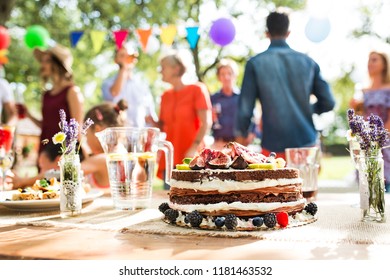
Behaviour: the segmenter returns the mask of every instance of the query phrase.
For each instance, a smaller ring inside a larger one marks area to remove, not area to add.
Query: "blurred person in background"
[[[159,121],[153,124],[161,129],[161,131],[166,133],[166,140],[172,142],[174,149],[174,165],[181,163],[184,158],[191,158],[201,149],[205,146],[204,141],[204,137],[209,131],[212,125],[210,96],[205,85],[201,83],[185,84],[183,80],[183,76],[187,70],[182,57],[178,52],[166,55],[160,61],[162,80],[173,87],[164,92],[161,98]],[[160,178],[163,178],[165,167],[165,158],[162,156],[159,163],[159,170],[158,174]]]
[[[54,134],[58,132],[59,128],[58,124],[59,122],[58,114],[60,109],[64,110],[68,119],[73,118],[81,125],[83,120],[83,110],[84,98],[79,87],[74,84],[72,67],[73,59],[72,55],[69,49],[58,44],[44,51],[38,49],[34,49],[34,56],[40,64],[40,75],[44,83],[45,88],[42,97],[42,119],[35,118],[26,108],[26,116],[32,120],[41,130],[39,153],[43,150],[45,139],[51,140]]]
[[[285,158],[285,148],[309,147],[318,145],[318,135],[313,122],[313,114],[319,114],[330,111],[335,107],[335,100],[327,82],[322,78],[318,64],[311,58],[290,48],[286,41],[290,33],[289,28],[289,18],[286,12],[277,11],[269,14],[266,21],[267,30],[266,34],[270,41],[269,49],[249,59],[246,65],[241,92],[239,99],[237,116],[235,124],[235,131],[238,142],[245,142],[253,115],[253,111],[257,98],[260,102],[262,114],[262,153],[267,156],[274,151],[277,157]],[[312,104],[311,97],[316,96],[316,101]]]
[[[128,105],[127,114],[127,125],[134,127],[142,127],[146,126],[145,118],[152,118],[155,122],[157,119],[157,114],[156,116],[153,97],[147,85],[134,77],[134,72],[135,66],[138,60],[138,53],[132,47],[123,47],[116,51],[114,61],[119,67],[118,72],[104,81],[102,85],[102,92],[104,101],[110,101],[116,103],[122,99],[126,101]]]
[[[370,81],[368,87],[363,89],[363,100],[352,99],[350,106],[357,110],[362,107],[364,116],[366,118],[372,114],[377,115],[383,120],[385,128],[390,131],[390,63],[388,56],[382,52],[373,51],[369,53],[367,68],[368,74]],[[390,148],[382,149],[382,151],[384,162],[386,192],[390,192]]]
[[[236,84],[238,73],[238,66],[232,59],[221,59],[217,66],[217,76],[218,80],[221,84],[221,89],[212,95],[211,96],[213,123],[212,128],[212,134],[214,138],[214,142],[212,148],[220,150],[229,142],[235,141],[234,126],[240,91]],[[249,133],[245,143],[250,144],[253,140],[255,136],[254,133]]]

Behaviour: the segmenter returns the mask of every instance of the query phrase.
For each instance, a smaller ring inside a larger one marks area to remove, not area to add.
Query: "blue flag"
[[[84,31],[73,31],[70,33],[70,37],[71,47],[75,48],[77,44],[80,39],[84,33]]]

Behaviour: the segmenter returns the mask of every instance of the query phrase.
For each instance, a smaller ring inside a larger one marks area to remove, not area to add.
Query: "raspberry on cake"
[[[314,220],[314,205],[307,211],[303,211],[307,202],[302,195],[302,180],[299,176],[299,169],[285,168],[285,161],[280,158],[275,158],[275,154],[271,153],[269,157],[251,151],[247,148],[237,143],[231,142],[221,151],[209,149],[204,149],[191,160],[186,159],[177,169],[173,170],[169,195],[168,207],[179,212],[177,219],[173,221],[171,217],[166,218],[169,222],[184,226],[193,226],[199,223],[199,228],[213,228],[234,230],[251,230],[260,228],[264,222],[264,227],[275,227],[276,223],[271,222],[270,213],[274,217],[279,213],[284,213],[279,226],[286,227],[288,223],[288,215],[292,217],[297,213],[304,212],[308,220]],[[188,222],[188,218],[193,221],[192,214],[196,211],[197,223]],[[201,223],[199,216],[203,217]]]

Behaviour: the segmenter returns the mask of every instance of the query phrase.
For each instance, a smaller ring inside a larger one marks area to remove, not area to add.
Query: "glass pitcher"
[[[128,210],[142,209],[150,206],[152,191],[152,185],[155,172],[156,159],[158,150],[163,150],[166,155],[166,171],[165,178],[167,185],[170,181],[173,163],[173,147],[171,143],[160,139],[160,130],[156,128],[115,127],[113,127],[95,133],[106,155],[106,160],[110,185],[114,205],[115,209]]]

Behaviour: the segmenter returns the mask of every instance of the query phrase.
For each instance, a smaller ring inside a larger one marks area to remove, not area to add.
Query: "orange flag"
[[[7,57],[8,51],[6,49],[2,49],[1,51],[0,49],[0,65],[8,63],[8,61],[9,61]]]
[[[142,49],[145,53],[146,49],[146,47],[150,36],[152,31],[150,27],[149,29],[138,29],[136,30],[139,37],[139,40],[141,44],[142,48]]]

